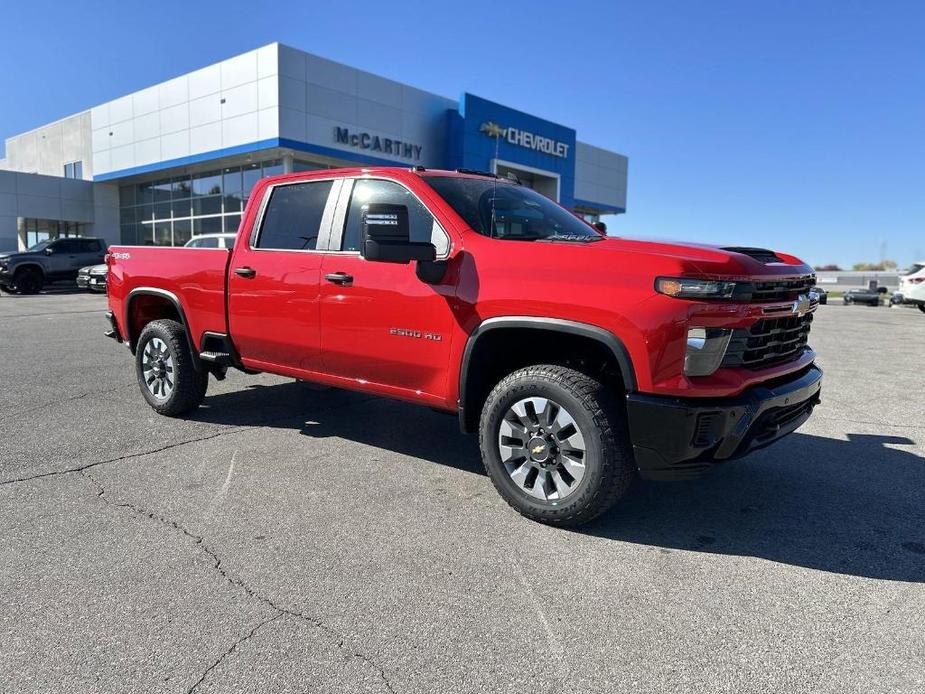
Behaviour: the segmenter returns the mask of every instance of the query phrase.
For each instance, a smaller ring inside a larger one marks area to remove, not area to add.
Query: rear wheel
[[[157,320],[148,324],[141,333],[136,349],[136,372],[142,394],[154,410],[166,416],[177,416],[198,407],[204,398],[208,385],[208,372],[204,369],[196,370],[183,326],[174,320]]]
[[[599,381],[565,366],[538,365],[521,369],[504,378],[490,393],[483,409],[480,425],[480,442],[484,465],[496,489],[513,508],[528,518],[549,524],[574,527],[590,521],[605,511],[626,494],[634,477],[635,466],[619,401]]]
[[[36,294],[40,292],[43,286],[43,276],[39,271],[33,268],[25,268],[16,272],[14,276],[14,284],[17,290],[22,294]]]

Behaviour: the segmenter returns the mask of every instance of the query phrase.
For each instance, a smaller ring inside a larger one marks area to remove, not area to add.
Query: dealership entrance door
[[[512,173],[522,184],[532,188],[546,197],[558,202],[560,193],[560,179],[558,174],[505,161],[494,159],[492,163],[492,172],[504,177]]]

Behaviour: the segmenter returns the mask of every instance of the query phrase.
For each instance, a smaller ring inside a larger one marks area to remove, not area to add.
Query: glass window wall
[[[252,188],[261,178],[282,173],[282,163],[279,159],[264,162],[175,177],[120,187],[120,223],[122,243],[149,245],[183,245],[194,236],[207,233],[236,232],[244,205]],[[300,161],[300,170],[323,167]]]

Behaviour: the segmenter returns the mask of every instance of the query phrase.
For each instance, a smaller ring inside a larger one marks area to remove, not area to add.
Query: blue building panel
[[[560,179],[560,202],[569,207],[573,207],[575,171],[576,132],[572,128],[540,118],[465,92],[460,101],[459,118],[450,117],[448,125],[448,159],[465,168],[490,171],[493,159],[557,174]]]

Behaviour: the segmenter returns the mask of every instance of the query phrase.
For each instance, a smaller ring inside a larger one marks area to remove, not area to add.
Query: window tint
[[[100,252],[101,250],[100,242],[95,239],[91,240],[86,240],[80,241],[81,247],[81,252],[86,253],[93,253]]]
[[[56,253],[69,254],[75,254],[81,252],[82,250],[78,241],[73,239],[59,239],[54,245],[54,249]]]
[[[362,207],[370,203],[398,204],[407,206],[409,213],[410,240],[416,242],[430,242],[435,245],[438,257],[447,253],[449,249],[449,240],[445,233],[425,206],[404,186],[391,181],[372,179],[360,179],[355,181],[347,216],[341,251],[359,251],[361,240],[361,225]]]
[[[272,192],[256,244],[258,248],[308,250],[315,250],[317,243],[321,220],[330,190],[333,182],[329,180],[277,186]]]
[[[589,225],[546,197],[527,187],[492,179],[448,176],[428,176],[424,179],[463,219],[472,229],[481,234],[495,238],[531,241],[550,238],[565,238],[577,240],[599,240],[603,237]]]
[[[215,237],[209,237],[200,239],[196,243],[197,247],[206,248],[219,248],[219,239]]]

